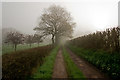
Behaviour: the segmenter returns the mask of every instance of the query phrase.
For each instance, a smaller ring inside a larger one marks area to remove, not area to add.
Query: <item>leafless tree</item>
[[[42,38],[43,36],[38,34],[34,34],[34,38],[33,36],[34,40],[34,43],[35,41],[38,45],[39,47],[39,43],[43,42]]]
[[[30,48],[31,46],[31,45],[33,42],[33,35],[28,35],[25,37],[25,41],[28,45],[29,43]]]
[[[8,32],[7,35],[6,42],[9,43],[9,42],[13,44],[15,49],[16,52],[17,46],[17,45],[22,43],[23,39],[23,34],[20,34],[22,33],[15,31],[17,32]]]
[[[17,30],[13,28],[2,28],[2,42],[3,46],[5,42],[6,43],[7,34],[10,32],[16,32]],[[9,44],[9,43],[8,42],[8,44]]]
[[[46,9],[42,15],[41,15],[39,24],[38,26],[34,28],[34,30],[39,31],[41,31],[44,36],[49,35],[53,36],[51,38],[53,44],[56,43],[56,45],[59,41],[61,36],[64,37],[62,36],[67,37],[72,37],[73,28],[75,25],[75,23],[74,23],[72,18],[71,17],[70,13],[67,12],[66,9],[63,8],[59,6],[54,5],[52,6],[51,6],[47,9]]]

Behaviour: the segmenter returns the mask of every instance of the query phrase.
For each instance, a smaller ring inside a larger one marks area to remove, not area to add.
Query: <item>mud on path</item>
[[[70,56],[74,62],[80,69],[82,71],[86,78],[91,80],[91,78],[94,79],[99,79],[102,80],[100,79],[105,80],[111,80],[109,78],[104,75],[102,74],[104,73],[102,73],[95,67],[83,59],[74,54],[71,50],[67,49],[67,50],[70,55]]]
[[[57,54],[54,66],[52,78],[67,78],[68,74],[67,76],[67,72],[65,66],[64,59],[62,55],[62,50],[60,49]]]

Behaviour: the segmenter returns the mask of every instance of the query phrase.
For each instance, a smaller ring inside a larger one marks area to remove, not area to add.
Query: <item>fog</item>
[[[118,24],[120,27],[120,2],[119,0],[118,7],[118,15],[119,13],[118,18]]]
[[[75,23],[76,21],[76,27],[74,28],[74,32],[73,36],[74,38],[82,35],[91,33],[99,30],[103,30],[107,28],[114,27],[118,26],[118,2],[116,1],[111,1],[113,0],[107,1],[102,0],[98,2],[97,1],[87,2],[88,1],[74,2],[3,2],[2,5],[2,27],[5,28],[9,28],[11,27],[16,29],[23,33],[28,34],[33,34],[36,32],[32,30],[37,26],[39,17],[40,17],[43,12],[45,8],[47,8],[52,5],[54,4],[56,5],[60,5],[62,7],[66,8],[67,11],[70,12],[74,20]]]
[[[0,1],[0,52],[1,50],[2,38],[1,40],[2,34],[1,36],[2,32],[1,29],[2,31],[2,3]],[[1,51],[0,53],[1,55]]]

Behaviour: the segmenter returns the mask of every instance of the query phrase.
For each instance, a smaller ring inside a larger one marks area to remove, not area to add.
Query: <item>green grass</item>
[[[2,48],[2,54],[10,53],[15,51],[12,44],[8,45],[3,45]],[[38,47],[38,46],[37,44],[32,44],[31,47],[27,44],[19,44],[17,47],[17,51],[22,50],[28,49],[31,48]],[[42,43],[41,45],[38,45],[40,46],[44,46],[43,45]]]
[[[74,78],[80,80],[86,80],[85,76],[83,74],[79,68],[77,66],[72,60],[66,50],[63,48],[63,54],[66,65],[66,67],[68,74],[69,78],[73,78],[74,80]]]
[[[52,75],[54,66],[54,62],[56,58],[56,57],[59,47],[57,47],[54,49],[53,50],[50,54],[49,56],[45,57],[45,60],[42,66],[39,67],[37,71],[37,72],[31,77],[35,79],[38,78],[48,78],[46,79],[51,78],[52,78]]]
[[[120,59],[120,54],[116,53],[112,54],[104,52],[105,51],[95,50],[85,49],[74,46],[69,45],[68,47],[79,56],[80,56],[95,66],[100,70],[108,75],[113,79],[117,79],[116,80],[120,78],[120,63],[119,65]]]

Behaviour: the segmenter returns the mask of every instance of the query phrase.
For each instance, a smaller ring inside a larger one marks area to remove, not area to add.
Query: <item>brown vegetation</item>
[[[26,50],[22,51],[19,51],[9,54],[2,55],[3,62],[2,63],[2,75],[3,79],[10,78],[10,79],[15,78],[21,79],[22,78],[26,78],[30,77],[30,76],[32,72],[32,68],[33,70],[36,66],[37,68],[37,65],[41,65],[43,62],[43,58],[51,51],[52,47],[52,46],[49,45],[49,46],[40,47]]]
[[[120,28],[118,27],[113,27],[115,28],[111,28],[104,30],[106,31],[100,31],[102,32],[99,31],[95,33],[83,36],[75,39],[71,40],[72,44],[76,45],[83,48],[94,49],[100,49],[110,52],[119,52],[120,50],[120,44],[119,40],[120,34]]]

